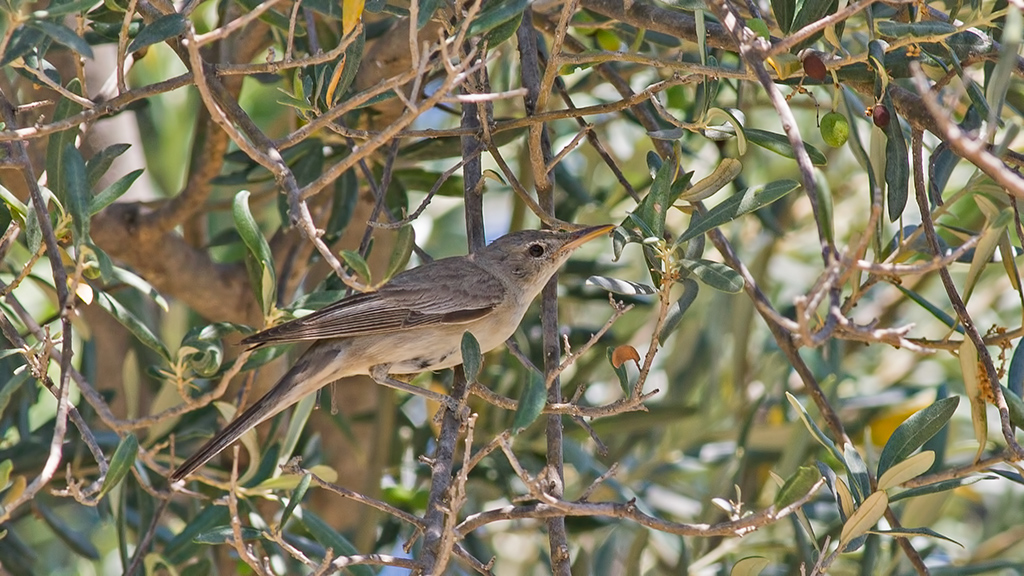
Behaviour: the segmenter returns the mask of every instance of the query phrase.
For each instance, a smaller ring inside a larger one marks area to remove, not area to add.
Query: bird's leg
[[[442,394],[403,382],[402,382],[388,375],[390,364],[380,364],[370,368],[370,377],[378,384],[430,399],[457,413],[457,403],[450,395]]]

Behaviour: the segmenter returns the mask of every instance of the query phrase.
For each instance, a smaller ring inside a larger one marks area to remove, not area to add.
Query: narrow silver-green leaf
[[[617,294],[633,296],[640,295],[650,295],[656,292],[654,288],[649,285],[610,277],[593,275],[587,278],[586,284],[596,286],[613,293]]]
[[[351,250],[341,250],[340,254],[347,265],[361,278],[368,283],[371,281],[371,275],[369,267],[366,261],[358,252]]]
[[[1007,382],[1008,389],[1012,391],[1020,397],[1024,397],[1024,339],[1018,341],[1013,354],[1008,371]]]
[[[764,185],[752,187],[725,200],[710,210],[707,215],[691,225],[676,241],[677,245],[733,220],[743,215],[773,203],[799,187],[799,183],[793,180],[786,179],[772,182]]]
[[[727,293],[737,293],[743,290],[744,282],[740,274],[725,264],[709,260],[702,259],[696,260],[682,259],[679,263],[681,267],[689,271],[708,286]]]
[[[887,442],[880,454],[876,477],[880,477],[894,464],[904,459],[920,447],[929,439],[941,430],[949,420],[959,404],[959,396],[951,396],[939,400],[933,404],[914,414],[897,427]]]
[[[686,278],[680,281],[684,288],[682,293],[678,299],[670,306],[666,314],[666,317],[658,336],[659,342],[663,343],[679,324],[688,309],[695,300],[699,292],[699,284],[691,278]]]
[[[606,351],[606,356],[608,361],[616,375],[622,389],[627,396],[629,395],[631,387],[628,380],[628,376],[625,363],[620,364],[617,368],[613,359],[615,348],[613,347],[608,347]]]
[[[975,476],[966,478],[957,478],[938,482],[905,490],[890,497],[890,503],[903,499],[906,499],[933,493],[943,492],[970,485],[985,479],[990,479],[995,478],[990,476]]]
[[[68,144],[62,159],[64,191],[58,191],[58,195],[72,218],[72,230],[74,243],[77,248],[88,240],[90,220],[89,203],[91,194],[87,186],[86,170],[85,163],[79,151],[72,144]]]
[[[160,354],[161,357],[170,362],[170,354],[164,345],[143,322],[117,300],[102,292],[98,292],[96,302],[103,308],[109,312],[143,344]]]
[[[303,499],[310,485],[312,477],[312,473],[305,473],[289,497],[288,503],[282,513],[279,523],[280,529],[283,529],[286,525],[296,507]]]
[[[129,54],[146,47],[179,35],[184,32],[186,25],[186,19],[180,14],[176,13],[172,13],[161,17],[142,28],[129,45],[127,51]]]
[[[96,186],[104,174],[108,171],[114,160],[125,152],[130,148],[130,144],[124,143],[117,143],[107,147],[92,156],[86,163],[88,184],[90,189]]]
[[[834,442],[826,436],[816,424],[798,400],[791,393],[786,392],[787,399],[791,405],[797,412],[805,426],[812,434],[822,446],[829,450],[833,457],[840,462],[844,461],[843,455],[839,451]]]
[[[776,511],[784,509],[807,495],[817,482],[822,479],[822,475],[818,470],[813,467],[807,466],[801,466],[795,473],[788,478],[777,494],[774,500],[773,505]]]
[[[72,30],[62,25],[42,20],[34,21],[31,25],[38,28],[58,43],[87,58],[92,59],[93,55],[91,47],[83,38],[79,36]]]
[[[218,545],[233,542],[234,538],[234,528],[230,525],[223,525],[203,532],[195,536],[192,541],[197,544]],[[262,530],[244,526],[239,529],[243,541],[265,539]]]
[[[414,228],[410,225],[401,227],[398,231],[394,247],[384,279],[385,281],[391,278],[398,273],[404,270],[408,263],[414,247],[415,239]]]
[[[51,134],[48,139],[46,163],[47,181],[47,187],[54,191],[61,190],[63,186],[63,155],[66,151],[69,144],[74,145],[78,133],[78,129],[69,129]],[[60,98],[54,109],[52,121],[56,122],[67,118],[76,114],[82,110],[81,106],[73,100],[66,98]],[[72,93],[81,95],[81,84],[77,78],[73,78],[65,85],[66,89]]]
[[[883,99],[883,104],[891,113],[891,119],[884,129],[886,137],[885,154],[885,180],[887,187],[887,195],[886,199],[890,221],[896,222],[902,214],[907,204],[909,193],[909,158],[908,151],[901,125],[890,96],[887,91]]]
[[[126,174],[110,185],[102,191],[94,196],[89,203],[89,213],[93,215],[98,213],[121,197],[142,174],[144,172],[141,168]]]
[[[111,271],[111,275],[117,280],[134,288],[154,301],[160,308],[166,312],[170,309],[166,300],[149,282],[137,275],[123,268],[115,267]]]
[[[461,342],[461,351],[465,376],[468,382],[473,382],[477,380],[482,363],[482,356],[480,347],[478,341],[470,331],[464,331]]]
[[[122,439],[110,460],[110,464],[99,493],[99,498],[103,497],[119,484],[124,477],[129,473],[137,457],[139,445],[136,437],[133,433],[129,433],[126,437]]]
[[[28,207],[25,203],[21,202],[11,191],[1,185],[0,186],[0,200],[7,206],[13,217],[23,223],[25,218],[27,217]]]
[[[927,37],[947,35],[953,34],[957,31],[956,27],[946,22],[934,21],[925,21],[910,23],[903,23],[890,20],[876,20],[875,27],[879,34],[885,37],[892,38],[915,37]]]
[[[788,137],[784,135],[763,130],[746,127],[744,133],[747,141],[788,158],[795,159],[795,153]],[[822,166],[827,165],[827,158],[820,150],[804,141],[805,149],[812,162],[816,166]]]
[[[274,271],[273,260],[269,246],[250,211],[248,203],[249,192],[244,190],[235,195],[232,214],[238,232],[248,250],[252,260],[247,260],[250,278],[250,282],[265,315],[269,313],[276,300],[276,275]]]
[[[931,529],[924,527],[910,528],[906,527],[902,527],[898,529],[886,530],[871,530],[872,533],[887,535],[895,537],[902,537],[911,538],[917,536],[927,536],[943,540],[957,545],[964,548],[962,544]]]
[[[546,404],[547,392],[543,376],[531,371],[527,384],[518,402],[518,406],[513,420],[512,431],[517,433],[533,423],[542,412]]]
[[[360,553],[347,539],[319,517],[305,508],[303,512],[302,523],[318,543],[326,548],[330,548],[335,556],[344,555],[355,555]],[[346,567],[348,570],[360,576],[374,576],[374,572],[368,566],[360,565]]]

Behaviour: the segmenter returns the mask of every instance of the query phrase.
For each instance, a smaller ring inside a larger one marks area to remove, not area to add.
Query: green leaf
[[[48,139],[46,163],[47,181],[47,188],[56,191],[64,189],[63,180],[63,169],[64,163],[63,156],[67,151],[68,144],[73,147],[78,133],[77,128],[74,128],[51,134]],[[60,98],[54,110],[52,121],[56,122],[72,116],[80,112],[82,108],[78,103],[66,98]],[[73,78],[66,86],[67,90],[75,94],[81,95],[81,84],[77,78]]]
[[[1018,395],[1005,386],[1000,385],[1001,389],[1008,407],[1009,417],[1010,422],[1016,427],[1020,429],[1024,429],[1024,400]]]
[[[790,30],[797,31],[808,25],[817,21],[834,12],[838,9],[838,0],[796,0],[796,12]]]
[[[72,218],[72,228],[74,244],[77,248],[89,239],[89,227],[91,214],[88,208],[91,194],[87,187],[86,169],[84,160],[73,144],[68,144],[62,158],[63,175],[62,182],[64,186],[64,191],[57,190],[58,196]]]
[[[371,283],[371,276],[369,267],[366,261],[358,252],[351,250],[341,250],[340,254],[345,263],[354,271],[356,275],[363,279],[367,283]]]
[[[977,476],[965,478],[957,478],[938,482],[905,490],[890,497],[890,503],[903,499],[913,498],[918,496],[952,490],[973,484],[982,480],[995,478],[990,476]]]
[[[127,53],[132,53],[149,46],[169,39],[180,35],[185,31],[186,25],[186,21],[183,15],[177,13],[173,13],[161,17],[142,28],[129,45],[127,49]]]
[[[523,14],[519,14],[493,28],[485,34],[484,39],[487,43],[488,47],[495,47],[509,39],[516,33],[522,22]]]
[[[468,36],[473,37],[481,35],[516,17],[521,17],[528,5],[529,0],[498,0],[493,2],[489,2],[486,6],[473,21],[468,30]]]
[[[10,475],[13,470],[13,462],[9,459],[4,459],[0,464],[0,490],[5,490],[10,483]]]
[[[77,0],[57,5],[56,2],[50,4],[46,9],[33,12],[30,16],[34,19],[39,20],[63,16],[68,14],[82,12],[96,4],[96,0]]]
[[[915,536],[927,536],[947,541],[964,548],[964,546],[958,542],[935,531],[925,527],[910,528],[906,527],[900,527],[899,529],[885,530],[872,530],[871,533],[901,537],[911,538]]]
[[[31,25],[38,28],[58,43],[65,46],[74,52],[90,59],[94,57],[91,47],[83,38],[79,36],[72,30],[62,25],[43,20],[33,21]]]
[[[0,199],[8,208],[14,218],[18,220],[23,225],[28,213],[28,206],[22,202],[11,192],[0,184]]]
[[[292,492],[289,498],[288,503],[283,511],[279,521],[279,525],[282,530],[286,525],[296,507],[303,499],[310,485],[312,477],[312,473],[306,473]]]
[[[1007,384],[1008,389],[1012,391],[1019,397],[1024,397],[1024,339],[1018,341],[1013,354],[1008,371]]]
[[[541,413],[546,404],[547,394],[544,377],[540,374],[531,371],[527,384],[519,400],[516,412],[513,421],[512,430],[514,434],[524,429],[534,422]]]
[[[656,290],[650,285],[609,277],[593,275],[587,278],[586,284],[596,286],[612,293],[631,296],[642,295],[651,295],[656,293]]]
[[[694,260],[682,259],[679,263],[681,267],[689,271],[696,277],[712,288],[728,293],[737,293],[743,291],[744,281],[740,274],[725,264],[705,259]]]
[[[388,280],[405,269],[408,264],[411,255],[415,244],[415,234],[413,226],[404,226],[398,229],[394,246],[388,265],[384,279]]]
[[[461,351],[465,376],[468,382],[474,382],[478,377],[482,361],[482,357],[480,347],[477,340],[471,332],[465,331],[462,336],[461,345]]]
[[[249,209],[248,201],[250,193],[246,191],[240,191],[235,197],[233,204],[233,219],[240,236],[248,249],[251,258],[246,260],[253,289],[265,315],[269,314],[276,301],[276,275],[274,269],[272,253],[266,240],[259,228]]]
[[[795,153],[789,140],[785,135],[747,127],[743,131],[748,141],[785,157],[795,159]],[[814,166],[823,166],[827,165],[827,159],[825,155],[815,147],[804,141],[804,147]]]
[[[133,433],[129,433],[119,444],[110,460],[109,468],[102,484],[98,497],[101,498],[107,494],[120,483],[123,478],[128,474],[133,466],[138,453],[139,444],[137,438]]]
[[[885,179],[887,187],[887,204],[890,221],[895,222],[902,214],[908,201],[910,172],[908,151],[899,119],[895,112],[890,96],[887,91],[883,99],[883,104],[891,111],[891,119],[884,129],[886,135],[885,158]]]
[[[126,174],[110,185],[92,198],[89,204],[89,213],[93,215],[98,213],[121,197],[143,173],[144,169],[137,169]]]
[[[199,513],[189,522],[166,544],[163,553],[167,560],[173,564],[179,564],[192,559],[200,555],[199,550],[194,541],[195,537],[219,525],[223,525],[229,521],[229,511],[227,506],[208,505],[200,508]]]
[[[702,218],[698,222],[694,223],[676,240],[677,245],[733,220],[743,215],[773,203],[799,187],[799,183],[792,180],[779,180],[760,186],[753,187],[730,197],[714,207]]]
[[[896,428],[884,447],[880,455],[876,474],[879,478],[893,465],[903,460],[920,447],[929,439],[945,426],[958,406],[959,396],[951,396],[940,400],[911,416]]]
[[[417,30],[421,29],[430,21],[440,4],[440,0],[420,0],[418,7]]]
[[[796,472],[788,478],[774,499],[773,506],[776,511],[784,509],[807,495],[817,482],[821,481],[822,475],[816,468],[807,466],[800,466]]]
[[[769,560],[762,557],[745,557],[736,562],[730,572],[730,576],[759,576],[762,571],[769,565]]]
[[[647,225],[648,235],[659,238],[664,235],[665,220],[669,209],[674,201],[671,195],[672,184],[677,168],[675,162],[663,162],[658,169],[648,193],[640,203],[633,214]]]
[[[947,326],[953,328],[959,333],[963,334],[963,330],[958,321],[940,308],[932,303],[916,292],[905,288],[897,284],[895,287]]]
[[[171,359],[169,352],[163,344],[144,323],[118,301],[103,292],[97,292],[96,303],[113,315],[115,319],[128,329],[142,344],[155,351],[169,363]]]
[[[934,21],[925,21],[909,23],[896,22],[891,20],[875,20],[875,28],[879,35],[890,38],[917,37],[949,35],[957,32],[957,27],[946,22]]]
[[[798,400],[790,393],[786,391],[786,398],[795,410],[807,429],[808,429],[820,444],[826,448],[837,461],[844,462],[844,458],[832,440],[827,437],[816,424]]]
[[[125,152],[130,148],[130,144],[124,143],[119,143],[108,146],[98,153],[94,154],[86,163],[88,185],[90,189],[94,188],[105,173],[108,171],[114,160]]]
[[[796,0],[771,0],[771,6],[780,30],[786,35],[791,31],[793,19],[796,12]]]
[[[616,367],[613,360],[613,356],[615,349],[614,347],[607,347],[606,354],[607,359],[618,379],[622,389],[627,396],[630,394],[631,387],[628,380],[628,375],[626,369],[626,364],[624,363]]]
[[[90,268],[99,272],[99,277],[105,281],[109,282],[115,279],[115,269],[108,255],[96,245],[89,243],[85,252],[86,273],[90,273]],[[162,306],[166,311],[166,301]]]
[[[846,444],[844,447],[844,456],[842,460],[847,471],[851,487],[854,491],[856,502],[862,502],[870,494],[871,490],[870,481],[866,464],[854,445]]]
[[[196,535],[193,541],[198,544],[213,545],[229,543],[234,541],[234,528],[230,525],[222,525]],[[258,540],[265,540],[262,530],[246,526],[242,526],[239,530],[243,541]]]
[[[680,281],[684,288],[682,293],[678,299],[670,306],[666,314],[666,317],[658,336],[659,342],[663,343],[679,324],[688,309],[695,300],[699,292],[699,284],[691,278],[686,278]]]
[[[34,202],[30,199],[27,208],[26,223],[25,221],[26,244],[31,254],[35,254],[39,252],[42,242],[42,231],[37,212],[34,207]]]
[[[355,555],[360,553],[346,538],[336,531],[328,524],[307,509],[303,509],[302,523],[318,543],[326,548],[330,548],[335,556],[342,555]],[[374,572],[367,566],[363,565],[347,566],[348,570],[360,576],[374,576]]]

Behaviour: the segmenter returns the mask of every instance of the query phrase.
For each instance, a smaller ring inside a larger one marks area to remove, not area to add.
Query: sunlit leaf
[[[867,497],[864,502],[849,518],[844,524],[841,532],[839,545],[841,549],[846,547],[852,540],[867,532],[882,518],[888,505],[888,497],[884,491],[876,491]]]

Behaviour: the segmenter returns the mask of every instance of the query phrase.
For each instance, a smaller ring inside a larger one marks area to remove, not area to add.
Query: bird
[[[482,352],[493,350],[512,336],[536,295],[578,247],[613,230],[615,225],[597,225],[567,231],[527,230],[512,232],[468,255],[439,259],[399,273],[375,290],[346,297],[313,313],[267,329],[243,339],[240,343],[254,348],[294,342],[314,341],[272,388],[174,470],[169,479],[172,485],[184,480],[251,429],[331,382],[350,376],[367,375],[380,384],[445,401],[451,398],[397,380],[391,376],[452,368],[462,363],[461,341],[465,332],[473,334]]]

